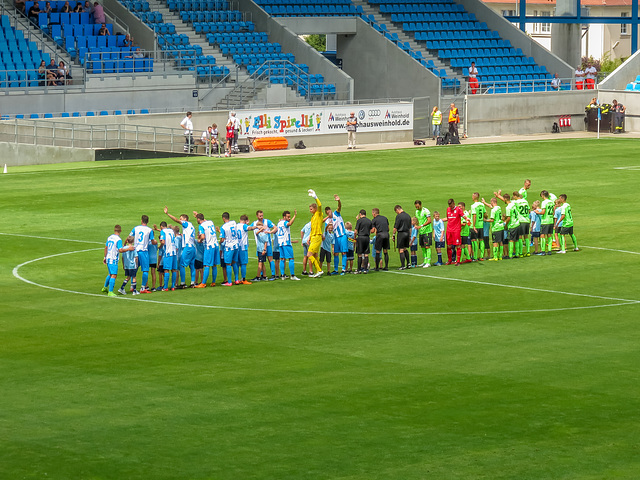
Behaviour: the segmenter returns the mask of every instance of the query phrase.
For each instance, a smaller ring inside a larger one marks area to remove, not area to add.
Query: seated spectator
[[[47,77],[47,68],[46,64],[44,60],[41,61],[38,71],[39,85],[39,86],[43,86],[45,85],[45,81]]]
[[[83,13],[84,11],[84,10],[81,3],[79,2],[78,2],[72,11],[74,12],[72,13]]]
[[[45,7],[43,11],[42,9],[42,13],[47,13],[45,14],[49,15],[53,12],[50,1],[47,1],[45,5]]]
[[[64,5],[63,6],[60,11],[62,13],[71,13],[72,11],[72,10],[69,4],[69,1],[65,1]]]
[[[97,24],[102,24],[106,23],[106,18],[103,6],[98,3],[99,2],[94,2],[93,12],[94,18],[94,23]]]
[[[28,15],[29,19],[35,23],[39,22],[38,21],[38,14],[42,12],[39,7],[39,3],[36,1],[30,9],[29,8]]]
[[[83,8],[83,12],[86,13],[92,13],[93,11],[93,7],[89,1],[90,0],[86,0],[84,5]]]
[[[17,10],[24,14],[25,12],[25,0],[14,0],[14,5]]]
[[[60,61],[57,74],[58,74],[59,85],[70,84],[72,83],[68,80],[72,80],[72,76],[70,75],[68,67],[67,67],[63,61]]]
[[[558,73],[555,73],[555,75],[551,82],[551,85],[553,89],[557,91],[560,90],[561,85],[561,81],[558,75]]]
[[[123,41],[123,46],[126,47],[131,47],[133,44],[133,38],[127,33]]]
[[[105,23],[102,23],[102,25],[98,33],[99,36],[109,36],[111,35],[108,29],[107,28]]]
[[[140,49],[140,47],[134,47],[133,52],[133,58],[136,59],[140,58],[144,58],[144,55]]]
[[[56,64],[54,59],[52,58],[50,63],[47,67],[47,85],[49,86],[53,86],[58,85],[58,67]]]

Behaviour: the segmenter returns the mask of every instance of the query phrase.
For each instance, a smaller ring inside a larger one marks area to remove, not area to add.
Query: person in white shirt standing
[[[192,117],[192,112],[188,111],[185,117],[179,125],[184,129],[185,143],[184,148],[184,152],[188,153],[192,153],[193,137],[193,124],[191,119]]]
[[[478,71],[475,65],[475,62],[471,62],[471,65],[468,70],[469,78],[468,82],[471,90],[471,94],[476,94],[479,87],[479,84],[477,79]]]
[[[597,74],[597,70],[593,63],[589,62],[587,67],[584,72],[585,74],[585,89],[595,89],[595,86]]]
[[[576,89],[579,90],[583,90],[584,86],[584,81],[585,73],[582,69],[582,65],[578,65],[578,66],[575,71],[575,79]]]

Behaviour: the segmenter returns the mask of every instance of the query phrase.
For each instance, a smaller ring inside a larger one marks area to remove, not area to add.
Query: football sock
[[[148,272],[143,272],[142,277],[142,282],[141,280],[142,286],[142,288],[146,288],[147,287],[148,279]]]
[[[530,253],[530,243],[529,238],[525,238],[524,244],[525,246],[526,251],[526,255],[529,255]]]
[[[362,258],[363,257],[359,256],[357,258],[357,269],[358,271],[362,270]]]
[[[522,254],[523,249],[522,244],[522,239],[519,239],[516,243],[515,247],[516,255],[521,256]]]
[[[548,238],[547,243],[547,251],[550,252],[551,252],[553,244],[553,242],[552,238]]]
[[[546,246],[546,237],[541,237],[540,240],[540,247],[542,252],[545,252]]]
[[[512,242],[510,241],[508,245],[508,253],[511,258],[513,256],[514,246],[514,242]]]
[[[431,262],[431,248],[428,248],[427,251],[426,262],[430,264]]]
[[[295,264],[294,259],[289,259],[289,270],[290,276],[294,276],[295,274]],[[343,265],[343,271],[345,267]],[[346,266],[346,261],[344,262]],[[284,274],[284,269],[282,271]],[[346,260],[346,256],[345,259]]]
[[[311,262],[316,273],[320,272],[322,269],[318,261],[315,257],[316,256],[310,256],[309,259]]]
[[[215,266],[214,265],[211,271],[211,283],[216,283],[218,271],[218,268]]]
[[[366,271],[370,270],[369,269],[369,259],[367,255],[365,255],[363,259],[363,266]]]
[[[462,248],[458,247],[457,250],[457,258],[456,262],[460,264],[462,252]]]
[[[493,257],[496,259],[498,259],[500,255],[499,256],[500,246],[494,246],[493,249]]]
[[[110,275],[107,275],[105,279],[104,286],[105,288],[109,286],[110,278],[111,278]]]
[[[232,266],[228,264],[226,266],[227,282],[231,282],[232,280]]]
[[[576,236],[574,234],[570,234],[570,236],[572,240],[574,245],[574,249],[576,249],[578,248]]]
[[[565,250],[565,236],[563,235],[562,234],[559,238],[559,244],[560,250]]]
[[[338,254],[334,255],[334,271],[338,271],[339,269],[340,259]]]
[[[234,263],[232,266],[233,271],[234,275],[235,281],[239,281],[239,267],[237,263]],[[285,272],[283,271],[282,271],[283,273]]]
[[[389,257],[388,252],[385,252],[384,254],[385,268],[388,268],[389,261]]]
[[[415,255],[411,255],[411,265],[413,266],[417,266],[417,254],[413,254]]]
[[[422,248],[423,258],[424,263],[429,263],[427,259],[428,255],[428,249],[424,247]]]
[[[452,258],[453,250],[451,246],[447,246],[447,250],[448,262],[451,262],[452,260]]]
[[[246,278],[246,264],[242,264],[241,267],[241,274],[244,281]]]
[[[180,280],[181,284],[183,284],[185,283],[186,271],[184,266],[180,266],[179,269],[180,276]]]
[[[438,263],[442,263],[442,255],[440,251],[438,254],[437,252],[438,262]]]
[[[275,261],[271,260],[270,263],[270,267],[271,275],[274,276],[275,276]]]
[[[124,289],[128,282],[128,280],[125,280],[122,285],[121,288],[122,289]]]
[[[400,256],[401,267],[404,267],[405,265],[405,256],[403,251],[402,253],[401,251]]]
[[[406,264],[408,267],[410,264],[410,252],[409,250],[405,250],[404,252],[405,256]]]
[[[476,259],[478,258],[478,242],[476,241],[477,242],[472,242],[472,246],[473,258]]]
[[[108,287],[108,291],[111,292],[113,292],[115,284],[115,280],[117,280],[113,277],[109,277]]]
[[[169,287],[170,273],[169,271],[165,271],[164,276],[164,289],[168,289]]]
[[[206,284],[208,280],[210,270],[210,266],[204,266],[202,281],[201,283],[204,284]]]
[[[282,259],[280,261],[280,271],[284,276],[285,268],[285,261],[286,260]]]
[[[136,279],[134,279],[136,278],[132,279],[132,284],[131,282],[132,290],[135,291],[136,291]]]

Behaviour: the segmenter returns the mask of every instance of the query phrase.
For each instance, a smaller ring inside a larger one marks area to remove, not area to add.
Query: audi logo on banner
[[[367,112],[370,117],[376,117],[382,115],[381,110],[370,110]]]

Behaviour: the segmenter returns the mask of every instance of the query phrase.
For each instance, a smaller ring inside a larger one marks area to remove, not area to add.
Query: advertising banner
[[[333,134],[346,132],[346,122],[352,111],[358,120],[358,132],[401,131],[413,129],[413,105],[409,103],[393,104],[330,106],[322,106],[295,108],[240,110],[236,114],[242,124],[241,136],[248,137],[291,136]]]

